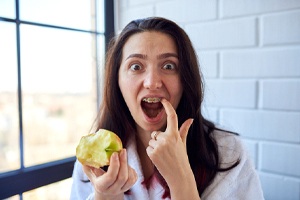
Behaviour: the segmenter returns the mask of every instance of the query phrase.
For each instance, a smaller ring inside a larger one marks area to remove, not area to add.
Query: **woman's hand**
[[[125,148],[119,153],[113,153],[110,159],[110,165],[106,173],[103,169],[98,169],[91,167],[87,166],[83,166],[84,171],[92,183],[94,187],[95,193],[95,199],[100,200],[105,200],[112,199],[114,200],[121,199],[123,200],[124,193],[131,188],[137,179],[137,175],[134,169],[129,166],[127,162],[127,153]]]
[[[176,112],[172,106],[171,103],[164,99],[161,102],[163,105],[167,115],[167,127],[165,132],[158,132],[156,131],[152,132],[151,137],[152,138],[149,142],[149,145],[146,150],[149,157],[160,173],[166,181],[170,189],[171,193],[172,199],[199,199],[198,193],[194,176],[192,171],[190,165],[186,149],[186,140],[189,128],[193,122],[193,119],[186,120],[178,131],[178,121]]]

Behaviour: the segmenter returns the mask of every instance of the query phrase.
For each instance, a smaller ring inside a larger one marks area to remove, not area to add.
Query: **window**
[[[6,198],[17,199],[39,199],[44,198],[38,193],[46,193],[34,188],[45,188],[51,194],[52,189],[59,197],[59,188],[63,188],[62,192],[66,193],[63,185],[71,186],[68,179],[71,175],[75,158],[75,150],[81,136],[88,133],[97,111],[99,94],[99,77],[107,43],[114,32],[113,15],[113,1],[105,0],[1,0],[0,5],[0,153],[0,199]]]

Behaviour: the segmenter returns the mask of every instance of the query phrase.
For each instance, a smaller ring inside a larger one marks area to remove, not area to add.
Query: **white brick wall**
[[[262,33],[263,44],[268,45],[285,44],[291,43],[291,44],[300,42],[300,13],[297,9],[296,11],[292,11],[275,14],[265,15],[262,19],[263,30]]]
[[[208,49],[242,47],[253,47],[256,43],[256,19],[252,17],[248,18],[225,20],[217,20],[200,23],[186,24],[185,28],[191,39],[194,44],[194,47],[198,49]]]
[[[300,61],[300,47],[275,47],[271,48],[267,47],[265,48],[253,48],[250,50],[238,49],[240,50],[227,50],[221,53],[221,60],[220,64],[221,72],[221,76],[225,78],[269,78],[300,77],[300,69],[299,65]]]
[[[133,19],[151,16],[162,16],[175,21],[187,31],[196,49],[205,79],[206,85],[205,89],[206,95],[203,110],[205,116],[222,126],[240,133],[260,175],[266,200],[286,199],[291,200],[300,200],[300,0],[187,0],[183,1],[177,0],[116,0],[116,27],[118,31]]]

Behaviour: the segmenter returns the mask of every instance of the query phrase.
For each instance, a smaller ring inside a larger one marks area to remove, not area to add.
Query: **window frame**
[[[75,156],[63,159],[45,163],[38,165],[28,167],[24,167],[23,133],[22,104],[21,70],[20,53],[20,24],[27,24],[54,28],[91,33],[96,35],[104,35],[105,41],[105,52],[106,52],[110,39],[115,35],[114,26],[114,0],[103,0],[104,6],[104,33],[97,32],[97,28],[96,31],[89,31],[58,26],[54,26],[46,24],[36,23],[20,20],[19,15],[19,0],[15,0],[15,4],[16,18],[14,19],[0,17],[0,21],[15,23],[16,27],[17,58],[18,78],[18,89],[17,93],[18,97],[19,133],[20,161],[20,168],[16,170],[0,173],[0,199],[4,199],[16,195],[20,195],[20,199],[22,199],[22,193],[40,187],[66,179],[71,177],[76,158]],[[95,7],[96,18],[95,22],[96,28],[97,26],[97,1]],[[97,50],[98,44],[96,36],[95,45],[96,56],[98,56]],[[97,89],[98,104],[99,104],[99,90]],[[98,89],[99,78],[97,75],[97,87]],[[97,67],[99,63],[96,63],[96,70],[98,71]],[[95,60],[98,62],[99,58]]]

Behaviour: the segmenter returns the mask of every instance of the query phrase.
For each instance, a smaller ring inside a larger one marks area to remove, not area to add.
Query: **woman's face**
[[[146,32],[138,33],[133,35],[128,39],[123,48],[121,64],[118,76],[118,81],[121,92],[134,120],[135,120],[138,131],[147,131],[162,130],[166,125],[166,114],[162,105],[160,99],[164,98],[169,101],[173,106],[176,109],[180,101],[183,91],[178,68],[179,67],[178,52],[176,45],[172,38],[166,34],[152,31],[148,31]]]

